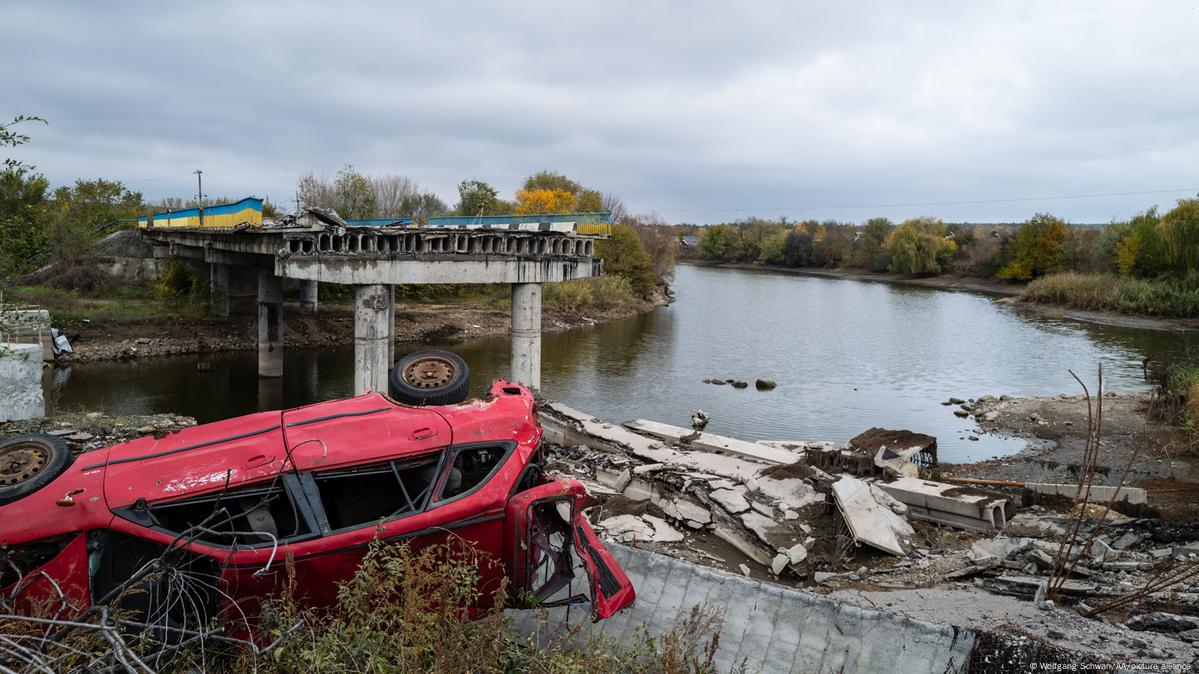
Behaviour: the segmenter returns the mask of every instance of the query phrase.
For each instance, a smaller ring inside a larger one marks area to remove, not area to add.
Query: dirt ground
[[[1183,431],[1148,418],[1149,397],[1107,393],[1102,400],[1102,423],[1097,484],[1116,485],[1127,471],[1127,485],[1145,488],[1165,518],[1193,518],[1199,514],[1199,460]],[[1088,434],[1088,407],[1084,396],[1063,396],[989,400],[965,403],[983,432],[1002,436],[1027,438],[1035,441],[1034,446],[1017,455],[970,464],[943,465],[940,475],[1025,482],[1075,483]],[[1098,417],[1098,399],[1092,399],[1092,413]]]
[[[162,320],[104,323],[97,322],[74,325],[67,333],[75,353],[61,355],[59,361],[64,363],[128,359],[153,356],[256,349],[257,319],[251,315],[197,320]],[[482,337],[507,334],[510,328],[510,310],[485,304],[442,304],[396,305],[396,339],[401,342],[452,343]],[[352,345],[354,336],[353,311],[349,306],[323,305],[316,316],[300,314],[298,305],[286,304],[284,310],[284,343],[286,348],[315,348]],[[543,315],[543,331],[555,331],[588,326],[628,316],[660,306],[663,302],[647,302],[644,306],[629,310],[597,311],[586,314],[546,311]]]

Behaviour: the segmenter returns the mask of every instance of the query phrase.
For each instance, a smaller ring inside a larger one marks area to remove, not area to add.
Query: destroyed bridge
[[[316,313],[319,282],[354,286],[355,393],[387,390],[388,372],[394,360],[395,322],[395,284],[507,284],[511,286],[511,378],[538,390],[540,386],[542,284],[602,275],[602,260],[595,256],[595,242],[609,234],[609,213],[430,218],[428,225],[415,225],[410,219],[344,220],[327,209],[309,208],[274,221],[262,221],[261,200],[247,199],[235,204],[159,214],[141,220],[143,236],[155,247],[155,257],[175,257],[206,265],[217,314],[228,315],[232,304],[246,304],[256,299],[258,322],[258,372],[261,377],[281,377],[283,372],[283,279],[299,280],[301,311]]]

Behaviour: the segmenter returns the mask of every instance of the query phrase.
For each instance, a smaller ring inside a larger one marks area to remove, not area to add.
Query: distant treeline
[[[885,218],[873,218],[861,224],[814,220],[800,221],[752,219],[697,228],[698,240],[685,254],[716,262],[744,262],[791,267],[848,268],[916,275],[952,274],[1026,282],[1064,272],[1107,275],[1104,284],[1114,296],[1103,301],[1086,300],[1092,308],[1176,316],[1199,316],[1199,198],[1183,199],[1163,215],[1154,207],[1127,220],[1100,227],[1073,227],[1051,214],[1038,214],[1023,223],[1010,225],[977,225],[946,223],[934,217],[915,218],[896,224]],[[1054,300],[1070,305],[1071,290],[1061,290]],[[1136,299],[1115,300],[1114,293],[1136,294]],[[1074,276],[1070,287],[1087,285]]]

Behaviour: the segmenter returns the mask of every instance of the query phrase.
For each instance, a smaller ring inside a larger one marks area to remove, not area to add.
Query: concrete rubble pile
[[[541,408],[541,422],[551,447],[549,469],[582,480],[603,502],[591,514],[602,537],[724,570],[834,594],[868,588],[882,593],[927,588],[983,595],[972,601],[991,602],[999,594],[1049,611],[1032,612],[1088,625],[1080,615],[1142,588],[1152,578],[1177,564],[1199,564],[1199,525],[1171,525],[1161,520],[1127,517],[1090,505],[1082,518],[1076,546],[1062,548],[1074,520],[1060,509],[1015,505],[1020,499],[1073,496],[1065,484],[1017,495],[928,479],[936,454],[936,439],[905,431],[868,430],[842,447],[830,442],[749,442],[705,432],[641,420],[618,426],[554,402]],[[1101,620],[1121,630],[1158,634],[1158,640],[1199,656],[1199,591],[1198,574],[1125,610],[1102,614]],[[1047,583],[1058,559],[1071,569],[1054,603],[1044,600]],[[1088,546],[1083,549],[1094,528],[1102,526]]]

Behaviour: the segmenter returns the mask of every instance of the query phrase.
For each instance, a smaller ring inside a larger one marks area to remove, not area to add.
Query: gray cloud
[[[712,222],[751,215],[859,219],[880,214],[897,218],[924,213],[977,221],[1021,219],[1045,209],[1078,221],[1104,221],[1187,195],[1173,194],[988,204],[830,209],[818,208],[1158,190],[1199,186],[1198,12],[1180,3],[858,3],[849,8],[788,3],[612,2],[597,3],[337,3],[26,3],[6,8],[0,41],[5,86],[0,115],[37,114],[50,120],[19,153],[59,185],[84,176],[122,179],[152,198],[191,194],[191,169],[203,168],[209,195],[265,194],[284,201],[304,171],[332,173],[348,162],[369,173],[405,173],[453,203],[459,179],[487,179],[508,195],[528,173],[547,167],[622,197],[634,211],[658,211],[672,221]]]

